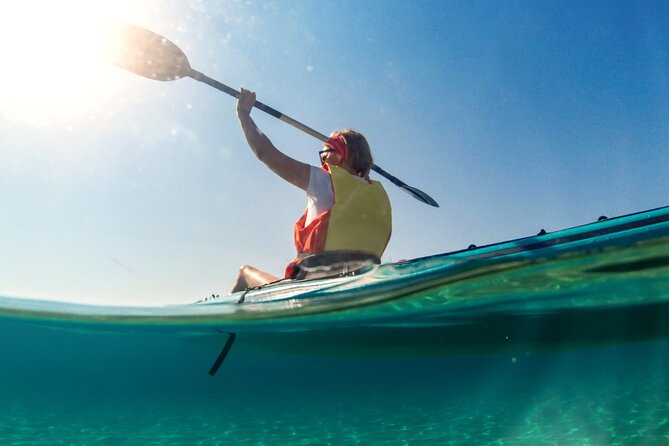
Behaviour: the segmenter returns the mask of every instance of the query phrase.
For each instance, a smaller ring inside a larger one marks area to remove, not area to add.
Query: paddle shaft
[[[273,108],[264,104],[259,101],[255,101],[254,106],[255,107],[280,120],[285,122],[302,131],[324,142],[328,140],[328,137],[321,133],[280,112]],[[227,94],[236,98],[239,98],[239,91],[211,78],[200,72],[191,68],[188,76],[213,87]]]
[[[259,101],[255,101],[254,106],[268,114],[306,133],[323,142],[328,140],[327,136],[305,125],[298,121]],[[438,204],[430,196],[416,188],[408,185],[396,177],[390,174],[375,164],[370,168],[374,171],[419,200],[434,207],[438,207]],[[188,73],[187,76],[213,87],[233,97],[238,98],[240,93],[235,89],[228,86],[198,71],[191,68]]]

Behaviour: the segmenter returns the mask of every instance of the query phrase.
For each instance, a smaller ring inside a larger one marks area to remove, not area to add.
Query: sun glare
[[[113,84],[118,75],[101,56],[106,37],[107,24],[109,20],[124,19],[137,20],[140,6],[132,1],[102,2],[87,0],[55,1],[51,0],[29,1],[0,1],[0,56],[4,59],[0,76],[0,112],[3,119],[11,121],[23,121],[38,124],[48,124],[65,119],[71,119],[92,114],[99,111],[120,86]]]

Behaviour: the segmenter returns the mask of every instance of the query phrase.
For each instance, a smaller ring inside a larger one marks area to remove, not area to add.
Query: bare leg
[[[240,269],[237,279],[231,291],[234,292],[242,291],[250,287],[260,286],[278,280],[279,278],[249,265],[243,265]]]

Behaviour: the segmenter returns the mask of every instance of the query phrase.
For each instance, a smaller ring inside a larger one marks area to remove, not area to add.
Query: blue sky
[[[278,274],[293,256],[292,225],[304,208],[304,193],[276,178],[250,154],[236,120],[234,99],[195,81],[156,82],[107,66],[79,45],[93,41],[91,24],[110,18],[145,26],[180,44],[194,68],[231,86],[255,89],[260,100],[323,133],[340,128],[354,127],[368,136],[378,165],[431,195],[442,205],[438,210],[424,205],[385,182],[394,208],[394,233],[384,260],[395,261],[504,240],[591,222],[601,214],[612,216],[667,205],[669,156],[669,6],[666,2],[396,1],[192,1],[42,2],[33,0],[28,7],[2,6],[3,49],[15,69],[0,73],[0,232],[2,239],[0,294],[95,303],[156,304],[188,302],[229,289],[240,264],[252,264]],[[256,110],[255,120],[281,150],[301,160],[317,163],[318,141]],[[28,31],[34,40],[28,47],[20,35]],[[35,20],[46,15],[51,20],[36,28]]]

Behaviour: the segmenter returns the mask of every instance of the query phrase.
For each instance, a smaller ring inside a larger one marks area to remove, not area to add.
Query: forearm
[[[310,169],[309,165],[297,161],[279,151],[257,126],[250,116],[250,112],[255,101],[255,93],[249,91],[241,88],[237,106],[237,115],[248,144],[251,149],[257,158],[283,179],[300,188],[306,190],[308,185]]]
[[[257,158],[262,161],[266,160],[271,153],[273,151],[277,150],[266,135],[259,129],[253,120],[248,114],[238,116],[242,130],[249,146]]]

